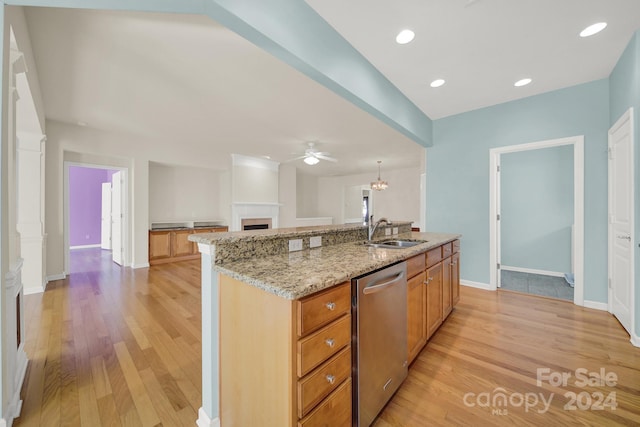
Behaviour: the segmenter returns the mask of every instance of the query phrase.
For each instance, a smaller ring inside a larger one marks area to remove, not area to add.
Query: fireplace
[[[265,229],[272,229],[272,218],[245,218],[241,220],[241,227],[242,231],[258,230]]]
[[[236,202],[232,204],[232,214],[230,231],[236,231],[278,228],[278,217],[280,204],[276,203],[240,203]],[[245,225],[250,227],[245,229]]]

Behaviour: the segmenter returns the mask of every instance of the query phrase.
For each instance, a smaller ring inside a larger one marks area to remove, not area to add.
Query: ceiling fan
[[[308,147],[302,156],[289,160],[290,161],[294,161],[302,158],[304,162],[309,165],[314,165],[318,163],[322,160],[333,162],[337,162],[337,159],[330,157],[328,152],[322,152],[315,150],[315,142],[307,142]]]

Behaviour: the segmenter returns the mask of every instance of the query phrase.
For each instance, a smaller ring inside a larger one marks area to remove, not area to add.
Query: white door
[[[628,332],[631,333],[631,324],[633,303],[631,286],[633,278],[633,199],[633,133],[632,110],[628,110],[609,131],[609,281],[609,308]]]
[[[123,265],[123,255],[122,228],[123,219],[122,186],[122,172],[117,172],[112,175],[112,187],[111,192],[112,196],[111,209],[111,226],[112,242],[112,258],[114,262],[120,265]]]
[[[102,198],[101,221],[101,248],[107,250],[111,250],[111,183],[102,183]]]

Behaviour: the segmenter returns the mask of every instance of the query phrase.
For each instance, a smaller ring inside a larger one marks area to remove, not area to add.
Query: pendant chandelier
[[[380,191],[384,190],[389,187],[388,186],[388,182],[386,181],[381,180],[380,175],[380,164],[383,162],[379,160],[377,161],[378,165],[378,176],[377,181],[375,181],[371,182],[371,189],[373,190]]]

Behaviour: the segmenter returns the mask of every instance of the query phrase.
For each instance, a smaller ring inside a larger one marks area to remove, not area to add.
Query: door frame
[[[635,246],[635,173],[634,150],[635,141],[634,112],[633,107],[629,107],[608,131],[608,151],[610,154],[612,133],[613,133],[626,122],[629,122],[630,144],[631,169],[630,173],[632,177],[629,187],[629,191],[631,195],[630,202],[631,215],[630,216],[630,237],[631,257],[629,277],[630,295],[629,307],[630,311],[630,328],[629,332],[632,342],[636,339],[635,322],[635,254],[634,250]],[[610,167],[610,156],[608,159],[608,213],[607,217],[608,243],[608,311],[613,314],[613,308],[612,299],[613,294],[611,283],[612,260],[614,239],[611,221],[612,204],[611,195],[612,171]]]
[[[69,168],[73,166],[97,169],[123,171],[122,199],[123,210],[125,213],[122,224],[122,236],[124,248],[123,256],[124,260],[123,267],[130,265],[130,251],[129,247],[130,237],[129,229],[130,213],[128,207],[128,168],[119,166],[88,163],[69,161],[64,161],[63,171],[64,175],[63,192],[63,213],[64,227],[63,231],[64,241],[64,267],[65,275],[68,275],[70,271],[70,247],[69,243],[70,239],[69,232],[69,228],[70,224],[69,219],[70,204],[69,195],[70,188],[69,175]]]
[[[499,239],[500,225],[498,219],[500,199],[500,181],[498,177],[501,154],[549,148],[569,145],[573,145],[574,192],[574,232],[572,238],[572,245],[573,249],[572,262],[574,269],[575,282],[574,289],[574,304],[584,306],[584,135],[522,144],[490,149],[490,279],[489,290],[497,290],[499,278],[497,265],[500,259],[500,243]]]

